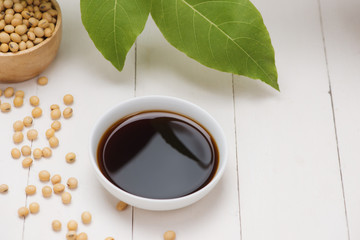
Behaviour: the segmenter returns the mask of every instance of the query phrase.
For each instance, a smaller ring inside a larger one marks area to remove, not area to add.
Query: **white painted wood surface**
[[[360,239],[360,190],[359,186],[360,180],[360,163],[359,159],[360,153],[360,94],[359,96],[360,84],[359,78],[360,74],[360,19],[359,15],[360,11],[360,2],[356,0],[321,1],[321,9],[325,43],[325,47],[327,55],[329,75],[331,86],[334,108],[340,160],[343,179],[346,206],[349,228],[349,239]]]
[[[242,227],[243,239],[255,240],[264,239],[347,239],[347,230],[339,169],[331,103],[323,45],[318,5],[316,1],[293,1],[275,0],[271,5],[257,0],[258,6],[268,26],[276,52],[276,56],[281,93],[277,93],[255,81],[237,77],[235,83],[238,150]]]
[[[263,16],[273,41],[279,75],[280,93],[257,81],[209,69],[188,58],[167,43],[151,19],[128,56],[124,70],[120,73],[107,62],[95,48],[81,24],[79,1],[60,1],[64,17],[64,37],[58,56],[53,64],[43,73],[50,78],[48,86],[37,86],[35,79],[15,85],[0,84],[1,89],[11,86],[26,91],[25,105],[6,114],[0,113],[0,183],[6,183],[11,188],[7,194],[0,194],[0,222],[1,240],[32,240],[65,239],[67,220],[74,219],[79,222],[79,232],[84,231],[89,234],[89,239],[105,239],[108,235],[119,239],[148,240],[162,239],[162,234],[169,229],[175,230],[179,239],[279,240],[298,239],[321,240],[343,240],[360,238],[360,191],[358,186],[360,181],[359,147],[360,135],[359,87],[360,41],[360,3],[356,0],[311,0],[297,1],[275,0],[271,2],[260,0],[252,0]],[[219,121],[226,134],[230,151],[228,167],[218,186],[208,196],[191,206],[174,211],[156,212],[130,208],[121,213],[115,210],[116,199],[106,192],[96,180],[88,160],[88,139],[90,130],[99,115],[118,102],[132,97],[153,94],[176,96],[194,102],[208,111]],[[56,134],[60,140],[60,146],[53,150],[53,156],[49,159],[35,160],[30,170],[21,168],[22,159],[12,160],[10,150],[15,146],[12,142],[12,122],[30,114],[32,108],[27,101],[31,95],[38,95],[44,112],[42,118],[36,120],[33,127],[39,131],[39,139],[31,143],[25,140],[23,144],[31,144],[33,148],[46,146],[47,142],[43,132],[50,127],[49,105],[57,102],[63,109],[62,98],[67,92],[74,95],[74,116],[69,120],[61,119],[62,129]],[[79,179],[79,189],[69,191],[73,197],[71,204],[64,207],[59,196],[55,195],[45,200],[41,195],[41,189],[45,184],[39,181],[37,175],[43,169],[62,175],[64,184],[68,177],[74,176]],[[23,220],[17,217],[17,208],[35,201],[40,202],[41,212]],[[87,227],[80,222],[80,214],[87,209],[93,216],[93,222]],[[52,219],[61,219],[64,228],[57,234],[50,229]],[[25,197],[24,189],[27,184],[37,185],[37,195]],[[73,151],[79,156],[77,161],[70,165],[65,162],[65,153]],[[12,101],[1,96],[0,101]]]

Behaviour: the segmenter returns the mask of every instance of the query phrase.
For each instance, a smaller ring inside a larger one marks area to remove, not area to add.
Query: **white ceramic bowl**
[[[133,206],[144,209],[151,210],[169,210],[181,208],[189,205],[199,200],[207,194],[219,181],[225,169],[228,155],[227,145],[225,136],[220,126],[212,116],[200,107],[190,102],[177,98],[165,96],[146,96],[131,99],[120,103],[105,113],[96,123],[92,131],[90,139],[90,157],[91,163],[94,168],[97,178],[106,189],[117,198]],[[178,113],[186,116],[200,123],[203,127],[207,129],[213,137],[218,147],[219,155],[219,165],[216,173],[212,180],[204,187],[193,193],[182,197],[169,199],[155,199],[140,197],[124,191],[110,182],[102,173],[99,168],[97,161],[97,150],[99,142],[105,131],[114,123],[120,119],[131,114],[149,110],[163,110]]]

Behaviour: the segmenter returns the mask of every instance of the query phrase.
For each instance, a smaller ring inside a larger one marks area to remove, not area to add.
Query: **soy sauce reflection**
[[[218,150],[215,142],[209,133],[199,124],[188,118],[171,112],[155,111],[151,112],[143,112],[121,119],[106,131],[100,141],[97,154],[99,167],[105,177],[118,187],[128,192],[139,196],[156,199],[167,199],[185,196],[203,187],[209,183],[215,174],[218,166]]]

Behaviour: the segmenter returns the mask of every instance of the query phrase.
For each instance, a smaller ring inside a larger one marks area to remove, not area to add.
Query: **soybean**
[[[65,157],[67,163],[71,163],[75,162],[76,158],[76,154],[72,152],[68,153],[67,153]]]
[[[1,32],[0,35],[0,42],[2,42],[4,44],[9,43],[11,39],[10,40],[10,36],[9,34],[5,32]],[[4,47],[2,47],[2,50],[4,50]]]
[[[34,159],[38,160],[39,158],[40,160],[43,155],[42,150],[38,148],[37,148],[33,150],[33,155]]]
[[[0,187],[0,193],[4,193],[8,191],[9,188],[7,184],[1,184]]]
[[[55,132],[56,131],[52,128],[51,128],[49,129],[45,132],[45,134],[47,139],[49,139],[54,136]]]
[[[43,19],[38,22],[38,26],[43,29],[47,28],[49,25],[49,24],[48,20],[44,19]]]
[[[36,96],[31,96],[29,100],[31,105],[35,107],[39,105],[40,101],[38,97]]]
[[[14,52],[18,52],[19,48],[19,45],[15,42],[10,42],[9,45],[10,51],[16,53]]]
[[[61,223],[59,220],[53,220],[52,225],[52,229],[55,231],[60,231],[61,229],[62,224]]]
[[[34,214],[38,213],[40,209],[40,205],[36,202],[32,202],[34,203],[30,203],[29,207],[30,213]]]
[[[36,45],[39,44],[42,42],[43,42],[44,39],[42,38],[37,38],[39,37],[35,38],[36,39],[32,42]]]
[[[22,162],[22,166],[25,168],[27,168],[31,166],[33,162],[34,161],[30,158],[29,157],[25,158]]]
[[[42,38],[44,35],[44,29],[40,27],[35,27],[34,32],[34,34],[37,36],[35,37]]]
[[[18,12],[22,12],[24,9],[23,5],[20,3],[15,3],[13,7],[14,11],[20,13]]]
[[[26,25],[22,24],[23,25],[19,25],[15,27],[15,32],[20,35],[24,35],[27,31],[28,30]]]
[[[60,109],[55,109],[51,111],[50,116],[51,114],[51,119],[54,120],[56,120],[60,118],[61,114],[61,113]]]
[[[25,145],[21,148],[21,152],[23,156],[30,156],[31,154],[31,147],[27,145]]]
[[[52,193],[52,188],[49,186],[44,186],[42,189],[42,193],[43,197],[47,198],[51,197]]]
[[[4,53],[8,52],[9,48],[8,44],[4,43],[3,42],[0,46],[0,51]],[[1,34],[0,37],[1,39]]]
[[[68,119],[69,118],[71,117],[73,113],[73,109],[69,107],[68,107],[64,109],[63,114],[64,118]]]
[[[23,93],[25,92],[21,90],[17,90],[15,93],[15,97],[20,97],[24,98],[25,93]]]
[[[4,96],[7,98],[9,98],[13,96],[14,94],[14,88],[10,87],[9,87],[5,89],[4,92]]]
[[[76,240],[77,235],[75,231],[69,231],[66,235],[66,239],[69,240]]]
[[[29,116],[26,116],[23,120],[24,126],[26,127],[30,127],[31,126],[33,122],[33,118]]]
[[[29,209],[25,207],[22,207],[18,209],[18,213],[19,217],[26,218],[24,217],[28,216],[29,212]]]
[[[56,131],[60,130],[61,128],[61,123],[59,121],[55,121],[51,124],[51,128],[55,130]]]
[[[176,233],[173,231],[167,231],[166,233],[165,231],[163,238],[164,236],[164,240],[175,240],[176,238]]]
[[[42,153],[43,157],[48,158],[50,158],[52,155],[52,151],[49,147],[45,147],[42,149]]]
[[[53,187],[54,193],[58,194],[63,192],[65,190],[65,186],[63,184],[59,183],[55,184]]]
[[[73,99],[74,100],[72,95],[71,94],[67,94],[63,97],[63,101],[65,105],[70,105],[73,103]]]
[[[27,47],[25,42],[23,41],[22,40],[19,44],[19,50],[21,51],[26,49]]]
[[[26,45],[27,49],[28,49],[34,46],[33,42],[31,41],[26,41]]]
[[[13,101],[14,106],[17,107],[17,108],[22,106],[23,104],[23,98],[21,97],[15,97]]]
[[[48,78],[44,76],[43,76],[39,78],[38,77],[37,83],[42,86],[46,85],[48,82]]]
[[[51,176],[51,181],[53,185],[54,185],[61,182],[61,176],[57,174],[55,174],[52,178]]]
[[[1,41],[0,50],[1,52],[6,53],[10,51],[16,53],[16,52],[25,50],[34,46],[42,42],[44,38],[48,38],[52,36],[55,29],[55,25],[57,21],[58,11],[53,7],[51,2],[46,1],[32,0],[21,1],[19,0],[0,0],[0,43]],[[32,36],[28,36],[31,31],[34,35]],[[9,34],[13,34],[14,33],[17,35],[11,35],[11,39]]]
[[[71,202],[72,197],[70,193],[66,192],[63,192],[61,196],[61,197],[63,204],[70,204]]]
[[[126,209],[128,205],[128,204],[122,201],[119,201],[116,206],[116,208],[118,211],[122,211]]]
[[[59,141],[57,137],[53,136],[49,138],[49,144],[51,148],[55,148],[59,145]]]
[[[80,232],[82,233],[78,234],[76,240],[88,240],[88,237],[86,233],[84,232]]]
[[[37,139],[38,135],[38,133],[36,129],[31,129],[27,132],[27,136],[28,140],[32,141]]]
[[[21,38],[19,34],[15,33],[11,33],[10,36],[10,37],[13,42],[20,43],[21,42]]]
[[[67,227],[69,231],[76,231],[78,227],[78,223],[74,220],[70,220],[67,224]]]
[[[92,219],[92,217],[90,213],[91,212],[86,211],[82,213],[81,218],[83,223],[86,224],[90,224]]]
[[[32,185],[28,185],[27,187],[26,185],[25,192],[27,195],[34,195],[36,192],[36,186]]]
[[[1,103],[0,108],[3,113],[9,112],[11,109],[11,105],[8,103]]]
[[[4,28],[4,31],[9,34],[13,33],[15,30],[14,26],[10,25],[6,25]]]
[[[72,177],[70,177],[67,182],[67,185],[69,189],[76,189],[78,185],[78,180],[76,178]]]
[[[13,1],[11,0],[5,0],[3,4],[5,8],[12,8],[13,4]]]
[[[14,147],[11,151],[11,154],[14,159],[19,159],[21,155],[21,153],[19,149],[15,148]]]
[[[52,111],[56,109],[61,109],[58,107],[60,106],[56,104],[52,104],[50,107],[51,112]]]
[[[50,173],[48,171],[44,170],[43,170],[41,171],[40,171],[38,175],[40,180],[41,181],[43,182],[51,180],[50,179]]]
[[[14,131],[22,131],[24,127],[24,125],[22,121],[21,120],[17,120],[19,121],[16,121],[13,123],[13,127]]]
[[[32,116],[35,118],[39,118],[42,114],[42,109],[39,107],[35,107],[32,111]]]
[[[13,142],[16,144],[18,144],[22,142],[24,137],[22,132],[18,131],[16,131],[13,135]]]

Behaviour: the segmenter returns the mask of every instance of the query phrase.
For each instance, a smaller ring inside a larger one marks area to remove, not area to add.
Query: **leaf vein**
[[[176,0],[175,3],[175,7],[176,17],[178,29],[180,40],[182,45],[182,49],[184,49],[184,44],[181,31],[180,26],[178,12],[178,0]]]
[[[113,27],[114,37],[115,53],[118,67],[120,64],[118,52],[117,45],[116,26],[116,14],[117,10],[118,0],[115,0],[114,10]]]
[[[206,1],[202,2],[192,5],[194,8],[200,5],[210,3],[225,3],[238,5],[246,8],[252,11],[254,10],[250,8],[245,4],[242,4],[238,2],[227,1],[223,1],[219,0],[217,1]]]
[[[205,16],[190,4],[185,0],[180,0],[191,9],[201,16],[203,18],[217,29],[224,35],[232,41],[238,48],[239,49],[247,55],[254,63],[265,75],[268,79],[276,85],[276,83],[268,74],[259,64],[251,55],[236,42],[225,32],[220,28],[213,22]]]
[[[225,21],[227,22],[223,22],[217,25],[218,26],[224,25],[230,23],[237,23],[246,25],[250,25],[252,27],[257,29],[261,31],[262,29],[258,27],[255,26],[251,23],[240,21]]]
[[[247,39],[257,42],[258,44],[264,46],[265,47],[267,46],[260,41],[256,39],[248,37],[238,37],[233,39],[235,41],[241,39]]]
[[[115,10],[111,9],[109,11],[105,13],[99,21],[97,21],[96,28],[95,27],[96,31],[97,31],[97,30],[102,28],[103,25],[101,24],[107,15],[108,15],[114,11]]]
[[[98,12],[101,11],[103,6],[105,5],[106,1],[110,1],[112,0],[105,0],[105,2],[102,3],[104,4],[99,5],[101,6],[97,8],[93,14],[92,13],[93,18],[90,19],[95,19],[95,17],[96,17]],[[110,12],[114,9],[111,9],[107,12]],[[104,14],[105,15],[108,13]]]
[[[211,54],[215,62],[218,62],[216,58],[215,57],[214,53],[213,52],[211,41],[211,29],[213,25],[210,25],[208,32],[208,41]]]
[[[229,52],[228,51],[228,47],[229,39],[227,39],[225,49],[228,62],[232,67],[233,69],[234,67],[234,66],[231,60],[230,59]]]
[[[129,15],[128,14],[126,10],[121,4],[117,4],[119,7],[120,5],[120,7],[123,11],[128,19],[130,24],[132,23],[132,22]],[[119,0],[115,0],[116,2]]]
[[[192,23],[193,27],[193,30],[195,41],[196,48],[198,53],[199,57],[201,56],[199,48],[199,46],[196,33],[195,22],[195,12],[193,12],[193,16],[192,19],[193,25]]]

